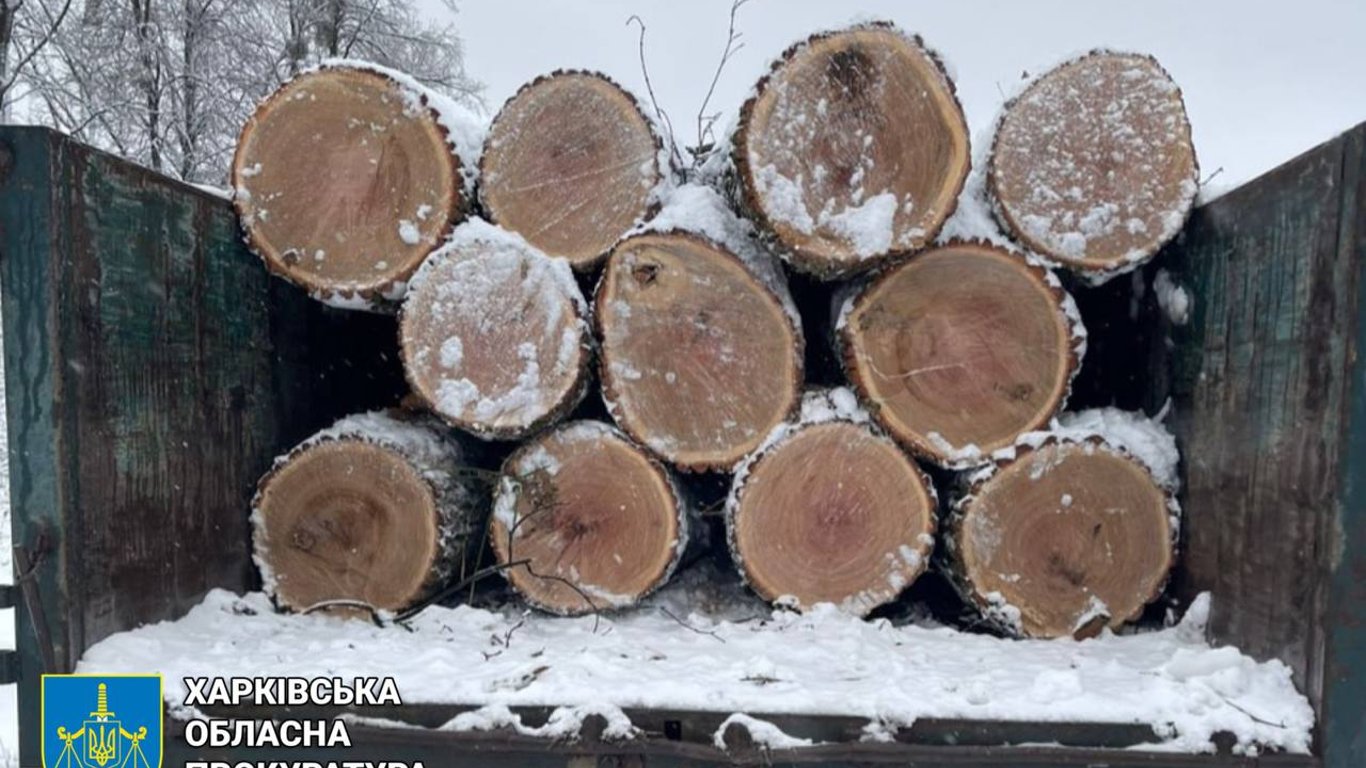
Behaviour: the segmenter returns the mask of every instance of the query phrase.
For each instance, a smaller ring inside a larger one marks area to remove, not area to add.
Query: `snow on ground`
[[[173,709],[186,695],[182,677],[210,675],[394,676],[405,702],[442,702],[485,707],[446,726],[454,730],[507,721],[506,706],[546,705],[614,712],[616,708],[660,707],[757,714],[842,714],[867,717],[879,727],[905,726],[922,717],[1148,723],[1164,736],[1163,749],[1209,751],[1214,731],[1237,733],[1243,748],[1308,751],[1313,714],[1307,700],[1293,689],[1290,669],[1278,661],[1258,663],[1230,647],[1212,648],[1203,639],[1209,600],[1198,599],[1182,623],[1170,629],[1082,641],[1014,641],[933,625],[895,626],[885,620],[866,622],[821,605],[809,615],[772,611],[709,569],[692,569],[636,611],[603,617],[557,618],[515,609],[431,608],[405,629],[326,617],[277,614],[263,595],[215,591],[185,617],[112,636],[87,651],[78,671],[160,671]]]

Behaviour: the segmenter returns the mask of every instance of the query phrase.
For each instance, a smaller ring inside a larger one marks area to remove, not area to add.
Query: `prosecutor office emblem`
[[[163,732],[162,680],[160,675],[42,675],[42,754],[44,768],[160,768],[162,762]]]

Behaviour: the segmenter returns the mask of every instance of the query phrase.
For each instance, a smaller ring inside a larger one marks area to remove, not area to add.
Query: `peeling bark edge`
[[[1120,56],[1146,60],[1175,86],[1174,96],[1181,106],[1185,142],[1191,147],[1193,192],[1183,203],[1180,213],[1183,222],[1189,218],[1199,193],[1200,166],[1192,135],[1192,131],[1183,91],[1170,74],[1153,55],[1106,48],[1095,48],[1059,63],[1033,78],[1003,105],[992,124],[991,132],[992,138],[985,165],[985,198],[995,220],[1004,233],[1037,256],[1056,266],[1070,270],[1087,283],[1094,286],[1137,269],[1149,261],[1180,233],[1180,227],[1168,238],[1156,242],[1137,258],[1120,260],[1112,264],[1092,264],[1058,255],[1037,242],[1018,226],[1000,201],[995,172],[995,158],[1001,127],[1012,108],[1048,77],[1092,57]]]
[[[1017,260],[1024,268],[1024,273],[1037,281],[1053,299],[1058,313],[1065,319],[1069,337],[1068,342],[1067,374],[1057,401],[1017,434],[1015,438],[1044,428],[1065,409],[1086,354],[1088,334],[1074,299],[1048,264],[1027,251],[1006,247],[983,239],[954,240],[922,250],[905,261],[886,266],[870,276],[862,286],[851,286],[836,295],[836,318],[832,326],[836,337],[838,357],[846,378],[864,406],[884,430],[915,457],[952,470],[972,469],[992,461],[992,451],[984,451],[976,457],[953,457],[921,436],[897,433],[881,405],[872,399],[865,382],[856,372],[856,355],[853,332],[846,321],[849,315],[861,308],[871,294],[894,275],[898,268],[911,264],[919,256],[953,248],[979,248]]]
[[[874,421],[863,413],[852,418],[842,417],[813,421],[790,419],[776,426],[760,447],[746,457],[735,469],[731,485],[724,503],[725,538],[728,551],[744,586],[765,602],[772,603],[780,596],[769,596],[760,591],[751,579],[736,538],[736,520],[751,472],[772,452],[808,428],[831,423],[842,423],[865,429],[875,438],[902,453],[906,458],[926,492],[928,499],[927,515],[929,524],[928,536],[933,540],[922,557],[921,566],[915,576],[906,582],[902,589],[881,603],[869,606],[859,618],[864,618],[876,608],[893,602],[931,568],[932,561],[936,558],[937,543],[940,531],[939,512],[941,501],[932,479],[911,455],[907,455],[903,448]],[[830,393],[839,388],[815,388],[803,394],[802,401],[812,397],[829,399]]]
[[[771,63],[768,70],[757,82],[740,109],[737,121],[727,141],[729,157],[722,172],[722,185],[733,205],[742,216],[754,223],[765,239],[795,269],[823,281],[845,279],[901,262],[920,251],[932,247],[938,234],[957,209],[962,192],[972,169],[971,137],[961,103],[957,96],[955,83],[949,75],[942,56],[918,35],[905,32],[891,21],[877,20],[815,33],[791,45]],[[847,33],[860,31],[885,31],[894,33],[924,54],[938,74],[952,104],[965,140],[964,166],[938,221],[926,227],[921,247],[908,249],[893,248],[882,254],[844,265],[834,264],[819,256],[788,245],[781,240],[759,201],[753,172],[748,159],[748,134],[754,106],[764,94],[772,78],[800,52],[814,43]]]
[[[612,420],[649,454],[662,459],[682,473],[731,472],[746,459],[743,454],[729,462],[721,461],[681,463],[650,448],[643,429],[623,412],[619,406],[618,383],[612,371],[601,339],[604,308],[602,293],[607,277],[605,268],[596,284],[592,301],[592,322],[594,339],[599,348],[598,367],[601,397]],[[689,239],[733,261],[776,306],[777,311],[787,320],[794,342],[794,365],[791,372],[792,394],[783,418],[791,418],[802,402],[805,358],[805,337],[800,322],[794,320],[776,289],[727,246],[705,235],[682,229],[652,230],[632,234],[615,244],[609,256],[609,260],[620,250],[639,238],[656,237],[677,237]],[[776,274],[781,275],[781,269],[775,265]]]
[[[1001,635],[1018,638],[1030,637],[1012,614],[1014,606],[991,599],[979,592],[967,576],[959,543],[963,523],[980,491],[1000,470],[1024,459],[1034,452],[1053,445],[1094,445],[1099,449],[1131,462],[1143,470],[1163,493],[1166,503],[1170,547],[1166,571],[1149,596],[1125,617],[1113,617],[1105,626],[1128,623],[1138,618],[1146,607],[1159,598],[1166,590],[1179,555],[1181,508],[1174,488],[1160,481],[1145,463],[1125,448],[1095,434],[1082,438],[1050,433],[1037,442],[1016,444],[1012,449],[971,473],[961,474],[957,479],[946,508],[939,553],[935,560],[937,568],[969,607],[977,614],[983,624]]]
[[[472,195],[460,181],[464,176],[464,161],[451,145],[451,135],[440,114],[432,105],[427,89],[419,90],[361,62],[348,65],[332,63],[302,72],[284,83],[259,103],[240,130],[230,166],[231,200],[244,245],[263,262],[268,272],[307,291],[312,298],[335,307],[393,314],[406,291],[407,283],[427,256],[439,247],[451,233],[472,211]],[[268,111],[292,89],[308,79],[336,69],[374,78],[400,92],[413,90],[422,105],[425,117],[434,125],[447,151],[443,155],[448,162],[452,179],[457,181],[444,214],[446,223],[442,230],[408,268],[394,272],[371,285],[354,288],[340,288],[319,283],[291,273],[277,262],[283,262],[283,256],[265,243],[246,223],[249,216],[241,190],[244,139],[255,129],[259,116]]]
[[[620,605],[583,605],[581,610],[546,604],[523,592],[512,581],[509,568],[500,571],[501,575],[527,604],[544,612],[560,616],[575,616],[633,608],[669,582],[680,565],[689,546],[696,540],[699,527],[692,522],[687,496],[673,473],[649,451],[617,427],[602,421],[586,420],[565,423],[547,431],[522,445],[505,459],[499,471],[499,479],[491,506],[496,507],[505,493],[516,494],[515,487],[521,478],[514,471],[517,464],[544,441],[550,439],[559,433],[586,424],[600,428],[604,433],[622,441],[640,454],[657,476],[663,479],[676,517],[675,537],[672,554],[665,566],[646,589],[635,595],[632,603]],[[496,560],[500,563],[508,562],[512,553],[505,551],[504,542],[500,541],[492,520],[490,520],[487,535]],[[524,518],[515,518],[515,526]]]
[[[477,165],[478,175],[482,180],[487,172],[487,160],[494,138],[494,132],[508,107],[526,92],[536,89],[544,83],[561,76],[581,76],[600,80],[622,94],[646,127],[655,145],[655,167],[656,179],[648,196],[645,211],[608,249],[593,257],[577,263],[570,261],[571,266],[576,273],[591,273],[599,268],[611,252],[628,233],[651,219],[660,209],[665,191],[674,185],[680,172],[674,165],[670,147],[663,138],[666,132],[657,117],[651,117],[642,106],[640,97],[601,71],[570,68],[560,68],[540,75],[525,83],[505,101],[491,122],[481,150]],[[486,200],[482,183],[474,190],[478,208],[490,223],[502,226],[496,213]]]
[[[480,490],[476,482],[459,478],[468,448],[432,417],[393,409],[386,411],[345,417],[303,441],[273,461],[271,467],[258,482],[251,504],[252,560],[261,575],[263,591],[280,610],[292,612],[308,606],[288,606],[278,596],[276,579],[266,559],[270,544],[265,534],[265,522],[261,504],[266,489],[282,468],[318,446],[330,443],[363,443],[383,448],[404,460],[427,485],[436,511],[437,549],[426,580],[408,600],[409,606],[427,598],[454,579],[463,577],[475,570],[471,565],[483,544],[482,535],[490,508],[489,495]],[[376,417],[384,429],[421,435],[444,447],[446,451],[442,456],[423,456],[389,436],[350,422],[364,416]]]

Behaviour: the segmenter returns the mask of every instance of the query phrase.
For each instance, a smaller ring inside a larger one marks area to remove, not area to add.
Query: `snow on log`
[[[562,425],[529,441],[505,461],[495,497],[490,537],[498,562],[511,565],[503,572],[515,589],[532,605],[557,614],[572,615],[631,606],[668,580],[689,542],[686,506],[666,469],[614,427],[595,421],[580,421]]]
[[[847,376],[880,424],[912,453],[946,467],[963,468],[984,463],[992,451],[1011,445],[1020,434],[1044,427],[1064,403],[1085,348],[1085,332],[1074,304],[1055,276],[1035,260],[994,245],[959,242],[926,251],[884,273],[842,305],[837,324]]]
[[[894,599],[925,570],[932,550],[937,500],[931,481],[901,449],[872,425],[849,389],[814,391],[804,397],[799,418],[778,427],[736,473],[726,508],[728,542],[747,582],[762,598],[805,610],[819,603],[833,603],[846,612],[861,616]]]
[[[953,504],[945,540],[952,579],[969,602],[1002,631],[1032,637],[1087,637],[1134,619],[1161,593],[1174,561],[1179,522],[1174,480],[1175,446],[1169,434],[1152,423],[1114,411],[1125,425],[1119,430],[1083,414],[1083,421],[1065,419],[1058,430],[1027,434],[1017,446],[998,452],[995,462],[971,475]],[[1150,459],[1153,445],[1171,459]]]
[[[399,73],[364,63],[337,61],[294,78],[261,103],[242,129],[230,170],[234,204],[248,243],[272,272],[300,286],[327,303],[348,308],[387,310],[403,296],[408,278],[469,210],[480,129],[461,108]]]
[[[260,482],[252,507],[254,560],[261,573],[264,589],[282,609],[301,610],[329,601],[359,601],[388,612],[402,610],[471,571],[488,507],[486,494],[468,480],[463,449],[437,421],[409,414],[375,412],[349,416],[306,440],[277,461]]]
[[[490,220],[523,236],[527,241],[552,256],[566,258],[578,271],[594,268],[621,236],[647,216],[656,202],[657,188],[668,178],[669,167],[662,140],[634,97],[604,75],[577,71],[557,71],[526,84],[506,103],[491,125],[481,160],[480,200]]]
[[[448,242],[421,266],[402,306],[399,336],[406,377],[415,394],[449,424],[486,438],[510,439],[525,436],[559,419],[581,400],[588,387],[591,340],[587,323],[587,307],[567,262],[545,256],[518,236],[475,218],[457,228]]]
[[[742,108],[731,143],[741,206],[785,247],[785,255],[795,267],[823,278],[839,277],[877,266],[929,244],[953,210],[971,165],[967,126],[951,81],[937,57],[919,41],[886,23],[875,23],[816,35],[786,51]]]
[[[1198,186],[1198,168],[1181,91],[1154,58],[1144,55],[1098,51],[1065,63],[1038,78],[1007,104],[999,123],[988,164],[988,185],[998,217],[1014,237],[1037,253],[1066,265],[1096,283],[1145,262],[1178,233],[1193,206]]]
[[[767,434],[793,411],[800,394],[804,345],[800,322],[777,261],[757,246],[751,227],[727,210],[719,194],[707,188],[687,184],[674,190],[656,219],[614,247],[596,292],[594,313],[600,344],[600,365],[603,397],[615,421],[636,440],[685,471],[728,470],[760,444]]]

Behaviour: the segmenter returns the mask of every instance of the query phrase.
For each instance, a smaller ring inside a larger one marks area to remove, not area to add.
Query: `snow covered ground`
[[[1181,624],[1165,630],[1081,641],[1012,641],[936,625],[862,621],[823,605],[807,616],[773,611],[713,569],[693,568],[637,610],[608,617],[557,618],[515,609],[431,608],[413,620],[410,631],[356,620],[277,614],[263,595],[213,592],[184,618],[112,636],[88,650],[79,671],[162,671],[172,706],[184,697],[183,676],[225,675],[394,676],[405,702],[439,702],[483,706],[482,715],[463,716],[445,727],[461,730],[508,723],[507,705],[552,705],[615,712],[614,708],[658,707],[771,714],[841,714],[868,717],[875,733],[884,733],[923,717],[1148,723],[1162,736],[1161,749],[1207,752],[1214,731],[1234,732],[1245,749],[1275,748],[1307,753],[1314,715],[1306,699],[1294,690],[1289,668],[1277,661],[1258,663],[1231,647],[1211,648],[1203,639],[1209,599],[1198,599]]]

